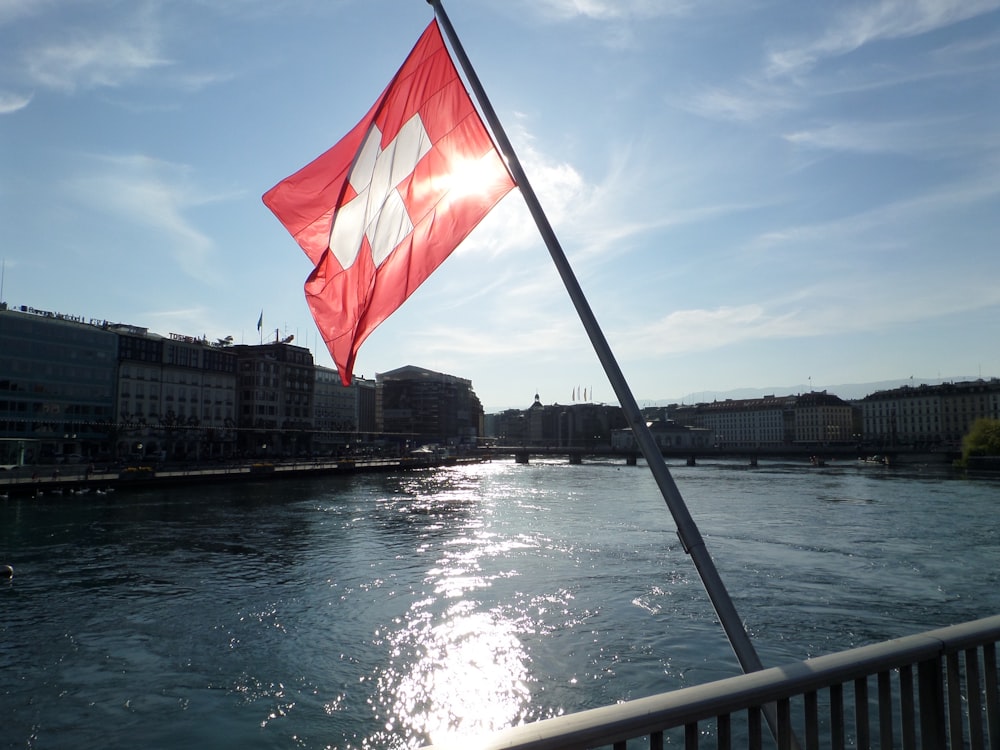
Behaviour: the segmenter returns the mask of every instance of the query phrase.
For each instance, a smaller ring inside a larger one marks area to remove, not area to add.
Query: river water
[[[15,578],[0,585],[0,746],[14,748],[240,747],[245,748],[403,748],[689,686],[739,673],[738,665],[647,467],[621,463],[497,462],[438,470],[25,500],[0,500],[0,562],[15,566]],[[672,472],[766,667],[1000,613],[1000,480],[959,477],[944,469],[898,469],[848,463],[821,468],[764,462],[757,467],[722,461],[695,466],[671,465]]]

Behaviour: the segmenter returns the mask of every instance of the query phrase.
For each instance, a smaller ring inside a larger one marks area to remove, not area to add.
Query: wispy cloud
[[[657,16],[680,15],[688,12],[694,6],[694,0],[543,0],[531,4],[544,14],[560,19],[583,17],[598,20],[619,20],[648,18]]]
[[[678,104],[683,110],[714,120],[748,123],[806,110],[823,98],[988,72],[1000,69],[996,51],[1000,41],[988,34],[946,45],[903,64],[838,68],[835,75],[818,75],[814,69],[820,62],[845,55],[873,42],[916,36],[997,10],[1000,6],[1000,0],[882,0],[876,3],[863,3],[836,13],[823,30],[796,43],[771,42],[764,66],[759,72],[744,74],[738,82],[730,85],[710,85]]]
[[[768,299],[737,306],[680,310],[644,324],[634,325],[613,335],[623,354],[638,358],[708,351],[746,342],[882,331],[895,326],[920,322],[959,313],[988,309],[1000,305],[1000,290],[987,280],[973,281],[968,289],[944,287],[937,280],[914,274],[894,281],[911,292],[907,296],[886,298],[882,280],[869,277],[841,278],[826,284],[801,289],[780,299]],[[844,306],[844,298],[853,300],[851,305]]]
[[[526,356],[557,361],[569,352],[579,351],[587,342],[578,322],[570,317],[559,319],[536,319],[530,327],[510,325],[506,328],[496,328],[485,330],[469,327],[464,329],[451,323],[424,327],[413,334],[410,344],[414,351],[436,356],[445,355],[461,356],[464,360],[473,357],[503,358],[511,355],[522,359]]]
[[[188,335],[204,335],[203,327],[207,321],[211,320],[211,310],[203,305],[186,308],[162,310],[148,310],[141,313],[141,317],[152,330],[184,332]]]
[[[843,248],[857,247],[862,251],[873,246],[885,246],[890,237],[895,247],[919,226],[938,215],[947,215],[958,209],[996,201],[1000,195],[1000,186],[995,179],[993,167],[988,164],[982,173],[960,182],[950,182],[905,199],[896,200],[863,212],[851,214],[834,220],[786,227],[761,234],[752,242],[751,249],[762,250],[783,246],[790,246],[799,250],[811,243],[831,244]]]
[[[113,214],[119,219],[150,230],[151,245],[165,240],[172,256],[182,271],[189,276],[204,281],[215,281],[217,272],[213,263],[215,248],[213,240],[196,227],[188,215],[194,208],[219,200],[219,196],[209,195],[191,182],[189,168],[140,155],[116,157],[101,157],[85,172],[69,180],[66,185],[76,199],[93,209]]]
[[[786,140],[795,145],[829,150],[858,153],[893,153],[917,155],[932,155],[936,153],[952,153],[959,149],[973,148],[979,152],[984,144],[977,142],[971,145],[965,137],[957,137],[957,133],[965,135],[962,118],[955,117],[912,118],[881,122],[837,122],[822,127],[789,133],[784,136]]]
[[[51,0],[0,0],[0,26],[27,17],[39,14],[53,4]]]
[[[26,63],[29,80],[36,85],[64,92],[101,87],[116,87],[132,79],[141,72],[168,64],[167,60],[160,56],[154,36],[148,32],[137,35],[122,32],[80,34],[71,39],[49,42],[26,53]]]
[[[0,92],[0,115],[13,113],[25,108],[30,102],[32,97],[29,95],[22,95],[4,92]]]
[[[781,87],[750,80],[743,80],[738,90],[728,89],[721,87],[710,87],[698,93],[688,101],[678,104],[685,110],[710,119],[726,121],[751,122],[795,109],[801,105],[795,96]]]
[[[861,2],[841,11],[821,34],[810,40],[776,49],[769,56],[768,73],[773,76],[792,76],[809,69],[822,60],[847,54],[875,41],[913,37],[1000,9],[1000,0],[882,0],[878,2]]]

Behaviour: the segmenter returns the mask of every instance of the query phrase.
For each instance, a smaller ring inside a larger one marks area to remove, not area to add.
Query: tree
[[[980,418],[973,423],[969,432],[963,437],[962,464],[967,466],[970,458],[995,457],[1000,457],[1000,419]]]

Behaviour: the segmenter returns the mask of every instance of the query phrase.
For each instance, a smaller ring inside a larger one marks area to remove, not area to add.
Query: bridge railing
[[[691,750],[699,748],[833,748],[898,748],[918,750],[1000,750],[1000,713],[996,645],[1000,637],[1000,616],[987,618],[653,696],[506,729],[484,737],[440,744],[435,748],[454,747],[517,750],[664,747],[665,743]],[[770,703],[777,708],[777,740],[762,721],[762,708]]]

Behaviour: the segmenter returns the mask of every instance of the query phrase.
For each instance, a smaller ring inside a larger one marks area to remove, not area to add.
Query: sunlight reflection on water
[[[498,573],[488,576],[481,574],[480,558],[499,556],[514,548],[529,546],[522,541],[501,542],[492,534],[482,533],[455,539],[448,547],[446,558],[427,571],[426,585],[433,593],[414,602],[402,623],[384,633],[391,659],[378,679],[379,706],[375,706],[376,716],[384,725],[384,732],[370,738],[372,743],[426,739],[450,743],[519,722],[532,698],[529,688],[529,657],[520,640],[525,618],[513,619],[501,604],[481,611],[481,603],[471,598],[477,590],[491,587],[493,580],[508,574]]]
[[[459,602],[449,609],[445,621],[435,625],[430,618],[414,613],[406,628],[393,634],[393,658],[379,682],[379,693],[389,701],[384,708],[385,731],[408,738],[428,737],[435,741],[476,734],[514,724],[529,702],[527,655],[520,643],[514,623],[499,612],[476,612],[472,603]]]

